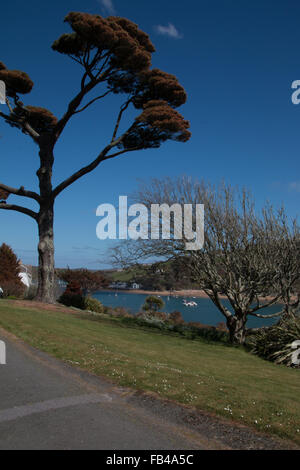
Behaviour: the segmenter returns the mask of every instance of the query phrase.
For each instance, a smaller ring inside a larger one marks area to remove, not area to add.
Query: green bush
[[[221,342],[227,344],[229,340],[228,332],[215,327],[203,326],[196,323],[187,323],[179,321],[175,322],[169,319],[170,315],[160,312],[152,312],[150,313],[142,312],[130,319],[129,323],[138,325],[144,327],[148,327],[171,333],[175,333],[187,339],[195,340],[196,339],[203,339],[208,342]],[[178,314],[174,315],[175,319],[180,320]]]
[[[181,312],[177,311],[172,311],[168,316],[168,320],[175,325],[181,325],[185,323],[183,318]]]
[[[297,316],[283,317],[277,324],[271,327],[262,329],[253,335],[249,337],[248,342],[252,352],[266,359],[274,362],[278,364],[283,364],[290,367],[293,366],[292,361],[292,356],[294,351],[291,344],[295,341],[300,340],[300,315]]]
[[[69,307],[71,306],[84,310],[85,308],[85,299],[82,293],[81,287],[78,283],[74,281],[69,283],[65,291],[59,299],[58,301],[64,305]]]
[[[113,316],[123,318],[132,318],[133,316],[133,315],[129,313],[127,309],[123,307],[116,307],[112,309],[110,313]]]
[[[59,299],[59,303],[69,307],[74,307],[83,310],[85,309],[85,305],[84,298],[80,295],[72,294],[68,294],[64,293]]]
[[[151,312],[157,312],[161,309],[163,308],[164,304],[163,300],[159,297],[151,295],[146,298],[145,303],[142,308],[144,311]]]
[[[144,312],[138,313],[136,317],[136,320],[139,324],[157,328],[164,330],[168,329],[168,326],[166,322],[167,315],[161,312],[158,312],[150,311],[146,313]]]
[[[168,315],[167,314],[162,312],[149,310],[150,311],[142,312],[138,313],[136,317],[141,318],[147,321],[150,320],[150,321],[155,320],[158,322],[160,322],[164,323],[167,321],[168,317]]]
[[[99,313],[104,313],[104,307],[100,301],[92,297],[88,296],[84,299],[85,306],[85,310],[88,310],[92,312]]]

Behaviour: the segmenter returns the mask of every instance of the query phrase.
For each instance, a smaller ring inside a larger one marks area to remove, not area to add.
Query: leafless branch
[[[250,194],[245,191],[241,192],[224,184],[216,189],[205,182],[201,182],[183,177],[176,181],[166,178],[162,180],[154,180],[148,185],[142,185],[134,197],[135,202],[143,203],[151,212],[151,204],[167,204],[169,207],[175,203],[186,204],[205,204],[205,241],[202,249],[186,253],[184,243],[176,245],[175,240],[160,240],[156,243],[133,242],[132,250],[128,251],[128,258],[137,262],[137,257],[131,254],[135,251],[141,262],[148,257],[165,255],[168,260],[173,252],[189,257],[191,274],[200,289],[203,289],[227,320],[227,325],[234,340],[243,341],[248,314],[260,318],[270,318],[293,313],[300,303],[298,298],[295,302],[295,284],[300,278],[300,237],[298,224],[287,222],[284,210],[277,211],[267,205],[260,215],[256,211]],[[279,303],[283,305],[282,311],[267,315],[257,313],[258,311]],[[230,311],[222,300],[223,296],[230,302]],[[115,256],[121,255],[125,260],[121,249]],[[195,217],[192,224],[195,230],[196,224]],[[271,300],[263,300],[269,296]]]
[[[108,94],[112,92],[109,89],[108,91],[101,95],[95,98],[88,103],[86,105],[74,112],[74,114],[77,114],[84,111],[85,110],[91,105],[97,101],[103,98],[108,95]]]
[[[53,131],[53,135],[54,135],[56,140],[58,139],[67,124],[71,118],[75,113],[77,109],[80,105],[82,101],[86,94],[94,88],[97,84],[97,82],[93,80],[92,79],[89,83],[84,86],[81,90],[71,101],[68,106],[67,110],[64,115],[58,122],[55,127]]]
[[[116,146],[121,139],[120,137],[119,141],[110,144],[103,149],[99,154],[96,159],[95,159],[88,165],[82,168],[76,172],[64,181],[57,186],[53,191],[53,197],[55,198],[59,194],[65,189],[83,176],[89,173],[95,169],[100,163],[106,159],[107,154],[112,148]]]
[[[36,200],[38,203],[40,200],[40,196],[36,193],[31,191],[25,190],[25,189],[22,185],[19,189],[8,186],[2,183],[0,183],[0,189],[2,189],[6,191],[11,194],[13,194],[19,196],[30,198]]]
[[[276,296],[269,301],[266,302],[262,300],[261,302],[258,298],[258,300],[256,306],[252,308],[249,308],[249,313],[251,313],[251,314],[261,309],[266,308],[267,308],[278,303],[281,298],[281,294],[280,294]]]
[[[250,312],[249,311],[249,315],[254,316],[258,318],[264,318],[264,319],[277,317],[283,315],[285,311],[284,310],[284,309],[279,312],[272,314],[266,315]]]
[[[122,105],[118,116],[115,128],[113,134],[112,139],[112,143],[115,139],[117,134],[121,121],[123,114],[128,107],[131,101],[131,99],[130,98],[127,102]]]
[[[38,216],[39,215],[35,212],[29,209],[22,206],[5,204],[4,203],[0,203],[0,210],[14,211],[22,213],[29,216],[34,219],[37,220]]]
[[[134,151],[139,150],[139,148],[137,147],[133,147],[135,148],[125,149],[120,151],[113,154],[111,154],[105,157],[103,160],[104,161],[114,158],[120,155]]]

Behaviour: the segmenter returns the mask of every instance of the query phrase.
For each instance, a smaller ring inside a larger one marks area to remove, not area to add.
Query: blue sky
[[[96,239],[96,207],[102,203],[117,203],[119,195],[129,195],[136,187],[139,179],[187,174],[215,182],[222,180],[250,188],[259,206],[269,199],[276,205],[284,203],[291,218],[299,214],[300,184],[299,146],[300,142],[300,107],[291,103],[291,83],[300,78],[300,32],[299,23],[300,5],[298,0],[275,1],[271,0],[160,0],[71,0],[44,2],[37,0],[12,0],[1,4],[1,59],[9,68],[27,71],[35,83],[32,93],[24,98],[25,104],[47,107],[58,116],[62,115],[69,101],[79,87],[81,69],[68,58],[52,51],[50,46],[55,39],[70,29],[62,22],[68,11],[82,11],[106,15],[113,12],[134,21],[151,36],[157,50],[153,57],[153,65],[178,76],[188,93],[188,103],[179,110],[191,121],[192,139],[186,144],[169,142],[157,150],[136,152],[105,163],[92,174],[77,182],[57,199],[55,222],[56,266],[86,267],[100,269],[107,266],[106,250],[112,243]],[[54,182],[60,181],[91,160],[107,142],[119,104],[117,98],[100,104],[74,120],[57,146]],[[38,166],[37,147],[32,144],[29,138],[0,121],[1,182],[14,186],[24,186],[29,189],[37,189],[36,170]],[[35,223],[27,217],[17,213],[0,211],[0,242],[9,243],[25,263],[36,264],[37,229]]]

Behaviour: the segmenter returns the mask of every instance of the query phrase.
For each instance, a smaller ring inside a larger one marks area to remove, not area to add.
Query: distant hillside
[[[136,280],[137,272],[135,269],[129,269],[131,270],[113,271],[105,272],[105,273],[112,281],[116,282],[120,281],[121,282],[132,282]]]

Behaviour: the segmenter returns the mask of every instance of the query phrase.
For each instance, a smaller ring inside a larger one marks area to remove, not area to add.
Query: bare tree
[[[205,204],[205,241],[203,249],[192,251],[185,251],[185,240],[176,240],[171,236],[171,240],[139,240],[136,244],[132,241],[118,247],[115,251],[115,259],[129,260],[136,263],[138,259],[148,259],[156,256],[164,260],[176,257],[185,259],[195,281],[205,292],[225,318],[230,334],[231,342],[241,344],[245,341],[247,319],[251,316],[262,318],[278,317],[284,314],[293,314],[299,305],[299,296],[296,290],[296,283],[300,276],[299,229],[295,221],[289,224],[283,208],[276,212],[269,204],[263,209],[261,215],[257,214],[251,197],[247,191],[239,191],[223,184],[216,189],[203,182],[193,181],[187,178],[181,178],[175,182],[169,179],[163,180],[153,180],[149,186],[144,186],[135,194],[134,199],[145,204],[149,209],[151,204],[173,204],[177,202],[184,204]],[[284,307],[279,306],[275,314],[264,314],[260,312],[270,306],[283,303]],[[228,299],[231,309],[226,306],[224,299]]]
[[[36,173],[39,181],[39,192],[29,191],[22,186],[18,189],[0,182],[0,209],[20,212],[34,219],[38,226],[39,238],[38,251],[39,255],[38,292],[38,299],[50,303],[54,301],[54,246],[53,235],[54,203],[56,198],[67,188],[81,178],[94,170],[103,162],[129,152],[158,147],[164,142],[171,139],[185,143],[190,137],[189,124],[175,109],[186,102],[186,94],[176,77],[157,69],[151,69],[151,57],[155,49],[148,36],[129,20],[112,16],[105,19],[97,15],[75,12],[70,12],[64,20],[72,27],[73,33],[64,34],[52,44],[52,49],[71,58],[82,70],[78,93],[69,103],[63,116],[59,120],[47,109],[23,104],[19,98],[19,94],[29,94],[33,87],[33,82],[25,72],[10,70],[0,61],[0,80],[6,83],[8,113],[0,112],[0,116],[6,123],[20,130],[34,141],[38,145],[40,165]],[[72,118],[111,94],[125,95],[112,127],[112,135],[102,146],[98,154],[93,157],[88,165],[84,166],[53,188],[52,181],[52,174],[55,155],[55,146]],[[16,196],[33,200],[38,204],[38,210],[34,211],[27,207],[12,203],[5,203],[8,196]],[[130,107],[138,111],[136,118],[130,123],[125,132],[120,132],[122,120]]]

